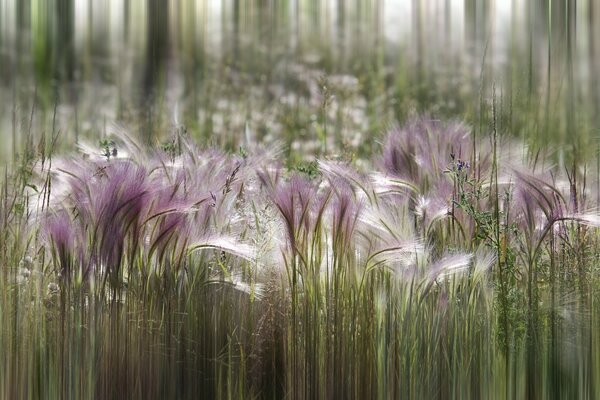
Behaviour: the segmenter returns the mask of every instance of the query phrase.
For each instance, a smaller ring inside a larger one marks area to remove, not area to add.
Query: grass
[[[62,1],[48,7],[24,0],[13,7],[5,0],[6,22],[15,10],[18,30],[8,23],[0,43],[7,60],[0,68],[5,104],[11,104],[12,161],[3,171],[0,206],[0,398],[600,398],[597,311],[600,168],[596,158],[596,81],[590,72],[596,63],[592,4],[544,2],[512,8],[510,39],[495,31],[494,8],[465,2],[464,36],[449,8],[430,8],[414,2],[411,32],[397,42],[385,38],[387,3],[358,1],[351,6],[338,1],[335,19],[325,3],[269,4],[232,2],[216,19],[209,2],[186,1],[172,8],[156,3],[146,19],[143,1],[123,4],[123,30],[98,8],[87,10],[86,29],[70,26],[81,5]],[[121,120],[131,131],[110,125],[106,121]],[[444,39],[430,26],[443,26]]]
[[[124,133],[96,144],[81,143],[78,153],[54,155],[54,136],[48,145],[29,146],[19,158],[20,167],[6,171],[2,191],[1,316],[0,393],[7,398],[196,398],[199,393],[211,398],[543,398],[554,397],[585,398],[597,396],[598,357],[595,324],[597,241],[600,222],[591,179],[582,165],[566,170],[552,166],[542,169],[526,154],[509,157],[511,147],[523,145],[495,133],[472,141],[469,125],[421,117],[388,132],[367,170],[357,169],[351,162],[325,159],[294,171],[281,166],[280,154],[257,146],[234,154],[200,148],[181,130],[165,146],[144,146]]]

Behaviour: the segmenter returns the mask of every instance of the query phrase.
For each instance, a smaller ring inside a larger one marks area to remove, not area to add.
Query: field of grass
[[[327,398],[332,399],[600,399],[599,269],[600,265],[599,49],[599,10],[592,1],[511,2],[511,9],[469,1],[430,2],[381,0],[261,2],[183,0],[177,5],[155,1],[0,0],[0,225],[0,399],[281,399]]]
[[[563,170],[549,165],[544,154],[528,155],[521,143],[493,135],[475,140],[465,124],[422,117],[390,130],[365,171],[346,160],[324,160],[293,171],[282,166],[281,153],[257,145],[236,154],[198,148],[185,132],[178,131],[159,148],[144,146],[123,131],[96,144],[79,143],[79,152],[56,157],[43,143],[26,148],[16,169],[6,172],[2,190],[1,315],[0,344],[2,348],[0,390],[5,398],[280,398],[594,398],[598,393],[599,355],[596,321],[599,213],[595,212],[598,188],[583,164]]]

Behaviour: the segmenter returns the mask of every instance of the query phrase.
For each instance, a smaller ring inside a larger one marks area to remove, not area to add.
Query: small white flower
[[[19,268],[18,272],[18,276],[24,278],[24,279],[28,279],[31,275],[31,271],[29,269],[25,268]]]
[[[33,263],[33,258],[30,256],[25,256],[21,261],[20,259],[19,266],[21,268],[29,269],[32,267]]]
[[[49,296],[50,295],[54,295],[58,293],[59,291],[59,287],[57,283],[53,282],[52,282],[50,283],[49,283],[47,288]]]

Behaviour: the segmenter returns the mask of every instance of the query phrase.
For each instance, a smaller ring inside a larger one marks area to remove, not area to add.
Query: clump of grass
[[[7,397],[63,397],[194,398],[200,391],[214,398],[246,397],[467,398],[545,396],[553,390],[568,394],[592,393],[591,382],[572,380],[577,374],[597,375],[597,364],[569,358],[569,347],[576,343],[581,352],[598,339],[588,316],[594,313],[594,243],[600,218],[576,187],[575,169],[564,175],[557,167],[542,175],[525,161],[502,158],[508,143],[494,136],[486,156],[487,144],[474,144],[467,125],[422,117],[390,131],[382,142],[382,154],[371,163],[372,170],[359,170],[348,162],[321,159],[304,170],[289,171],[269,152],[254,146],[237,155],[199,148],[181,131],[161,149],[145,148],[123,132],[97,146],[79,143],[82,154],[28,161],[30,173],[6,177],[3,190],[2,287],[0,310],[8,318],[0,331],[0,342],[6,350],[1,360],[0,392]],[[8,188],[15,179],[23,184]]]

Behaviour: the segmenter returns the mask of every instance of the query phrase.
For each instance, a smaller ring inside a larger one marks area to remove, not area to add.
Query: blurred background
[[[0,161],[13,159],[27,136],[60,132],[62,144],[102,137],[117,123],[155,145],[178,129],[185,129],[203,143],[236,151],[257,142],[281,146],[290,160],[300,160],[324,154],[358,158],[369,153],[384,129],[411,116],[426,113],[436,118],[461,118],[472,124],[475,135],[487,133],[494,119],[502,134],[523,138],[531,148],[550,144],[560,152],[597,155],[600,120],[600,5],[591,0],[289,0],[94,0],[0,0]]]

